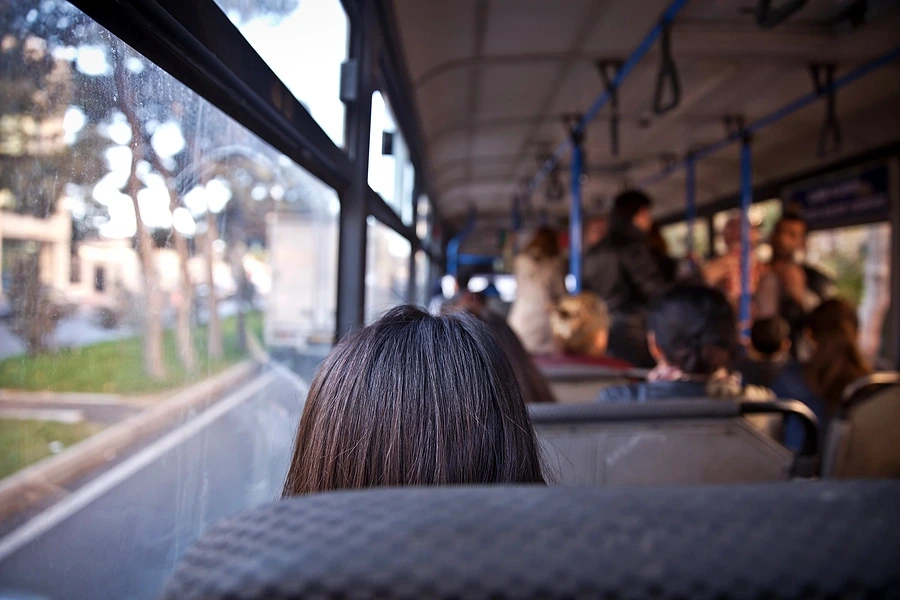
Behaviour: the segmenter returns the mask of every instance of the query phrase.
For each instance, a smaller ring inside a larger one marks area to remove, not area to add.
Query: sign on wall
[[[843,171],[830,175],[806,181],[787,188],[784,195],[786,208],[798,210],[811,229],[827,228],[847,225],[889,220],[889,169],[887,163],[877,165]]]

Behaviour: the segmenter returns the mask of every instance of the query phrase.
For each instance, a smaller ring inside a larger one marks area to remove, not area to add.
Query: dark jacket
[[[610,313],[630,313],[641,312],[651,300],[663,293],[668,284],[660,268],[659,262],[648,245],[645,234],[633,226],[624,231],[610,234],[587,252],[584,259],[583,276],[584,290],[595,293],[606,301]]]

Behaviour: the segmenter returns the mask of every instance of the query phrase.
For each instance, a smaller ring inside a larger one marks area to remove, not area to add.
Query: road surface
[[[263,373],[193,418],[159,438],[0,539],[0,598],[131,599],[153,599],[185,550],[208,524],[240,510],[278,497],[290,456],[292,440],[305,397],[305,382],[282,367],[268,367]],[[310,376],[312,360],[295,366]]]

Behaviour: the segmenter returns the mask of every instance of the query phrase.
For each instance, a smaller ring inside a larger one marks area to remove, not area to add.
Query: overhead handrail
[[[611,155],[615,157],[619,156],[619,133],[620,117],[617,88],[613,85],[613,81],[617,72],[622,68],[623,61],[619,60],[602,60],[597,62],[597,67],[604,85],[604,89],[609,93],[610,97],[611,116],[610,117],[610,147]]]
[[[773,8],[771,0],[759,0],[756,9],[756,19],[758,27],[767,28],[772,28],[780,24],[804,6],[808,0],[792,0],[784,3],[783,5]]]
[[[830,154],[839,152],[842,144],[842,137],[839,123],[836,114],[836,91],[834,87],[834,75],[836,68],[835,64],[816,64],[811,64],[810,68],[815,90],[818,95],[825,95],[827,100],[825,120],[822,127],[818,144],[818,153],[821,158]]]
[[[787,105],[751,123],[745,127],[746,133],[755,133],[810,105],[822,97],[818,92],[814,91],[798,98]],[[839,78],[834,80],[829,89],[837,90],[847,86],[887,65],[893,61],[900,59],[900,45]],[[693,160],[701,160],[706,158],[743,139],[742,133],[738,132],[728,135],[723,139],[693,152]],[[661,171],[638,182],[638,186],[647,186],[659,182],[686,165],[687,159],[683,158],[670,167],[666,168]]]
[[[672,23],[668,22],[663,25],[660,44],[661,50],[661,60],[660,67],[657,77],[654,95],[653,110],[656,115],[661,115],[677,107],[681,98],[681,89],[678,71],[671,53],[671,35]],[[664,102],[667,81],[670,92],[669,102]]]
[[[661,17],[643,40],[618,71],[612,81],[612,87],[619,88],[624,80],[631,72],[661,35],[664,27],[667,23],[671,23],[686,4],[688,0],[674,0],[667,8]],[[526,191],[527,196],[533,194],[545,180],[564,154],[571,149],[571,137],[567,137],[560,143],[535,174],[528,185]],[[602,108],[611,98],[610,90],[604,90],[585,113],[574,130],[581,132],[597,115]]]

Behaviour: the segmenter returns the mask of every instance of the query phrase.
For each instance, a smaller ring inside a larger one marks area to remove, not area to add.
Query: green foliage
[[[52,454],[50,447],[51,442],[59,442],[66,448],[102,430],[102,425],[88,422],[75,423],[73,424],[34,420],[0,419],[0,478],[5,477]]]
[[[157,382],[143,373],[142,340],[138,336],[119,341],[105,342],[53,353],[45,353],[32,357],[13,357],[0,362],[0,387],[35,391],[46,390],[54,391],[135,394],[156,393],[193,383],[208,377],[241,360],[245,355],[238,349],[237,318],[231,317],[222,321],[224,355],[222,359],[212,362],[208,359],[206,349],[206,327],[200,327],[195,330],[195,341],[198,349],[199,367],[194,373],[187,373],[179,360],[174,331],[166,331],[164,335],[164,360],[169,376]],[[262,336],[262,314],[257,312],[247,314],[247,329],[255,335]]]

